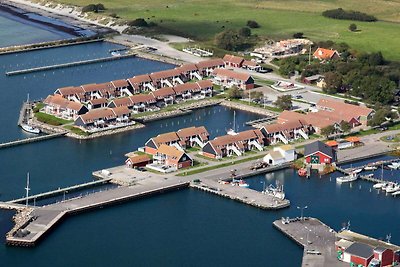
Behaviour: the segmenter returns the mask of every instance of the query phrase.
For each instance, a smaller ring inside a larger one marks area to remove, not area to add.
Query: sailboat
[[[237,135],[238,133],[236,131],[236,111],[234,111],[233,127],[233,128],[228,130],[227,133],[229,135]]]
[[[29,122],[25,123],[21,123],[21,125],[20,125],[23,130],[29,133],[38,134],[40,133],[40,129],[37,128],[30,125],[29,126]],[[27,99],[27,103],[29,103],[29,95],[28,93]]]
[[[381,189],[387,186],[387,183],[383,182],[381,182],[379,183],[378,183],[374,185],[373,186],[374,189]],[[383,181],[383,164],[382,164],[381,179]]]

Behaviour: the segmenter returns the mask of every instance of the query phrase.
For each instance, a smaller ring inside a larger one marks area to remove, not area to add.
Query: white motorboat
[[[375,166],[368,166],[364,167],[364,170],[367,171],[372,171],[377,169],[377,167]]]
[[[373,187],[375,189],[382,189],[382,187],[386,186],[386,183],[376,183],[378,184],[374,184]]]
[[[336,178],[336,182],[339,183],[352,182],[358,179],[358,177],[357,173],[352,172],[352,173],[346,176],[338,177]]]
[[[392,196],[395,196],[400,195],[400,191],[395,191],[397,192],[392,193]]]
[[[122,55],[118,52],[116,51],[112,51],[114,52],[111,52],[111,55],[115,57],[118,57]]]
[[[355,169],[351,172],[357,174],[361,172],[363,169],[361,168],[357,169]]]
[[[27,132],[35,134],[39,134],[40,133],[40,129],[30,126],[32,125],[25,124],[21,124],[22,129]]]
[[[391,170],[392,169],[396,170],[400,168],[400,162],[391,162],[393,163],[388,165],[388,166]]]
[[[396,192],[400,190],[400,185],[396,184],[392,184],[392,185],[386,188],[386,192],[388,193],[392,193]]]

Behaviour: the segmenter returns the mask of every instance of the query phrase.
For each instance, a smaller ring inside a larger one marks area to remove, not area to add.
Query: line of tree
[[[377,21],[377,18],[372,15],[357,11],[349,10],[348,11],[341,8],[327,10],[323,12],[322,11],[322,15],[329,18],[345,20],[364,21],[368,22],[372,22]]]

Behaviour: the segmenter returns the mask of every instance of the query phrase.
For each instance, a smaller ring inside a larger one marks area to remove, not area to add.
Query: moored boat
[[[377,169],[377,167],[375,166],[368,166],[364,167],[364,170],[367,171],[372,171]]]
[[[395,196],[400,195],[400,191],[395,191],[397,192],[392,193],[392,196]]]
[[[307,175],[307,170],[304,168],[300,168],[298,171],[298,175],[302,177],[306,177]]]
[[[353,182],[354,181],[358,179],[358,177],[357,173],[352,172],[352,173],[346,176],[338,177],[336,179],[337,183]]]
[[[240,188],[241,187],[248,188],[249,187],[249,183],[248,185],[244,180],[240,180],[238,184]]]
[[[35,134],[39,134],[40,133],[40,129],[30,126],[32,125],[25,124],[21,124],[22,129],[27,132]]]
[[[373,187],[375,189],[382,189],[382,187],[383,187],[387,184],[385,183],[376,183],[378,184],[374,184]]]

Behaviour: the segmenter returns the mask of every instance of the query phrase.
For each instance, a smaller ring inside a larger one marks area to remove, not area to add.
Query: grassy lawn
[[[261,104],[257,104],[252,102],[244,101],[237,99],[232,99],[229,101],[236,102],[242,104],[243,104],[254,107],[261,108],[275,112],[283,112],[283,110],[279,108],[266,105],[265,107]]]
[[[400,18],[398,14],[400,9],[400,0],[389,1],[377,0],[363,1],[362,5],[356,0],[311,0],[306,3],[299,0],[288,0],[284,1],[274,0],[267,1],[251,0],[247,1],[229,0],[216,1],[204,0],[171,1],[167,2],[160,0],[149,1],[145,0],[104,0],[100,1],[109,9],[105,13],[115,13],[124,19],[133,19],[141,17],[158,24],[164,31],[191,37],[201,41],[210,41],[216,33],[229,28],[239,28],[246,25],[247,20],[255,20],[262,26],[258,29],[254,29],[253,33],[261,37],[284,38],[291,37],[294,32],[304,32],[305,36],[315,41],[330,39],[339,42],[346,42],[355,49],[368,52],[382,51],[383,55],[389,59],[400,60],[400,50],[398,33]],[[381,21],[375,22],[355,22],[360,31],[351,33],[347,28],[352,21],[328,19],[322,16],[321,12],[325,10],[339,7],[362,11],[376,16]],[[90,0],[57,0],[61,2],[83,6],[94,2]]]
[[[254,78],[255,82],[255,84],[263,86],[269,86],[275,84],[275,82],[274,81],[257,78]]]
[[[208,171],[216,169],[233,165],[249,161],[259,159],[263,157],[264,157],[264,153],[263,155],[259,155],[252,157],[240,159],[238,160],[230,161],[220,164],[203,168],[200,168],[189,171],[182,173],[177,174],[176,176],[184,176],[191,175]]]
[[[56,126],[64,125],[65,124],[71,123],[74,121],[70,120],[67,120],[55,117],[55,116],[40,112],[36,112],[38,113],[35,113],[35,117],[36,117],[38,121],[51,125]]]
[[[70,131],[75,134],[83,136],[88,136],[91,134],[89,133],[84,131],[79,128],[76,127],[71,125],[67,125],[65,126],[64,127],[64,128]]]
[[[33,112],[36,113],[40,111],[40,109],[42,109],[45,105],[44,103],[40,102],[38,103],[37,103],[33,109]]]

